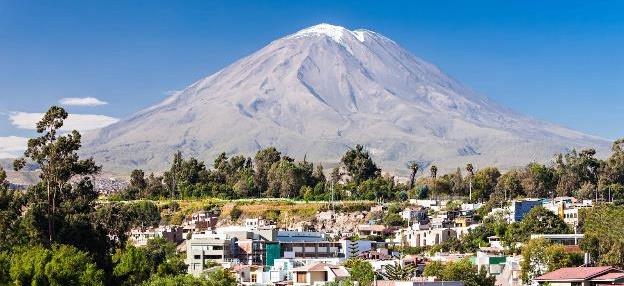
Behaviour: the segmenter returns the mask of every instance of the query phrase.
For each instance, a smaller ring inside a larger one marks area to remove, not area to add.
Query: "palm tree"
[[[389,280],[402,281],[406,281],[410,279],[415,276],[415,272],[416,268],[412,263],[407,264],[403,266],[395,261],[394,265],[384,265],[384,272],[382,275],[385,279]]]
[[[469,174],[470,174],[469,187],[469,201],[471,201],[472,197],[472,182],[474,175],[474,168],[472,164],[470,163],[469,162],[466,166],[466,169]]]
[[[436,199],[439,199],[439,195],[437,187],[437,182],[436,177],[437,179],[437,173],[438,169],[437,166],[433,165],[430,167],[430,171],[433,183],[433,190],[436,195]]]
[[[417,171],[418,173],[419,167],[418,162],[412,161],[410,163],[409,161],[408,168],[409,168],[411,172],[410,174],[409,189],[411,190],[414,186],[414,182]]]
[[[437,166],[433,165],[430,168],[431,177],[435,180],[437,176],[437,172],[438,170]]]

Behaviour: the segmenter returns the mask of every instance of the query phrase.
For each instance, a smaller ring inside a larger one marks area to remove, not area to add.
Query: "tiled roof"
[[[591,279],[593,280],[591,281],[616,281],[622,279],[624,279],[624,273],[622,272],[609,272],[611,273],[607,273]]]
[[[314,263],[292,269],[293,272],[298,272],[317,271],[325,271],[327,266],[327,264],[319,262],[315,263]]]
[[[583,280],[587,280],[605,273],[611,270],[615,270],[615,268],[608,266],[601,267],[576,267],[562,268],[545,274],[534,279],[537,281],[558,281]]]
[[[343,278],[350,277],[350,276],[349,272],[343,267],[333,266],[329,268],[331,269],[331,271],[338,277]]]

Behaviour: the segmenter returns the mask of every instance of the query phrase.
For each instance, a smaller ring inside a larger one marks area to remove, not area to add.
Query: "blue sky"
[[[105,122],[124,117],[164,99],[168,92],[179,89],[262,47],[274,39],[321,22],[345,26],[350,29],[365,28],[379,32],[391,38],[416,55],[439,66],[444,71],[476,91],[525,114],[609,139],[624,137],[624,1],[221,1],[0,1],[0,137],[32,135],[32,131],[15,126],[9,115],[21,114],[26,121],[32,113],[41,112],[61,99],[93,97],[108,104],[93,106],[67,106],[70,112],[109,116],[95,119]]]

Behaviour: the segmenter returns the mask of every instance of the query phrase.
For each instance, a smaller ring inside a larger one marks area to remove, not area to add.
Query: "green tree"
[[[424,266],[423,272],[423,276],[426,277],[436,277],[441,278],[443,274],[444,266],[443,262],[437,261],[432,261],[428,263]]]
[[[122,250],[118,249],[112,258],[114,263],[113,274],[119,285],[138,285],[149,279],[152,273],[153,265],[149,259],[147,250],[144,248],[140,248],[130,245],[126,249]]]
[[[355,258],[351,258],[346,261],[344,265],[348,270],[351,277],[351,280],[359,282],[359,285],[364,286],[371,286],[373,281],[375,277],[375,273],[372,266],[370,262],[361,259]]]
[[[494,277],[488,275],[486,269],[476,269],[468,259],[463,259],[458,261],[443,263],[436,261],[431,262],[426,265],[423,272],[423,276],[428,277],[432,277],[434,276],[445,281],[461,281],[468,286],[493,286],[495,281]]]
[[[218,269],[218,270],[210,272],[206,277],[207,283],[204,285],[211,286],[233,286],[237,285],[236,279],[233,276],[228,270],[222,269]]]
[[[261,150],[257,152],[254,158],[254,165],[255,169],[254,176],[253,180],[258,192],[258,196],[267,192],[268,188],[268,173],[273,165],[281,160],[281,153],[277,151],[275,147],[270,147]]]
[[[532,163],[518,173],[519,178],[521,182],[522,188],[526,196],[531,197],[548,197],[557,184],[558,179],[554,169],[538,163]]]
[[[54,286],[69,285],[104,285],[104,272],[96,267],[87,254],[71,246],[63,245],[54,245],[49,249],[39,246],[31,247],[18,250],[14,253],[11,259],[10,274],[10,278],[13,283],[17,285],[50,285]]]
[[[10,275],[11,261],[11,256],[6,252],[0,252],[0,285],[8,285],[11,281]]]
[[[513,170],[505,173],[506,174],[501,175],[499,179],[495,189],[495,193],[503,195],[504,200],[512,199],[520,196],[524,194],[521,182],[519,178],[518,172]]]
[[[499,169],[492,167],[488,167],[477,171],[474,177],[474,191],[473,195],[477,198],[483,200],[488,200],[498,184],[498,180],[501,175]]]
[[[360,184],[357,192],[353,196],[359,199],[370,200],[390,200],[395,198],[396,193],[396,189],[392,178],[387,178],[380,176],[379,177],[368,179],[364,181]]]
[[[379,176],[380,170],[374,162],[367,151],[365,151],[363,146],[358,144],[355,149],[351,149],[346,152],[342,158],[341,162],[346,169],[348,173],[357,184],[365,180]]]
[[[601,164],[600,160],[595,157],[596,151],[593,149],[586,149],[579,152],[573,150],[565,154],[558,154],[555,160],[555,169],[559,179],[556,189],[559,196],[569,196],[574,195],[574,192],[580,188],[583,183],[589,182],[597,186],[598,180],[598,174]]]
[[[469,201],[472,201],[473,196],[472,195],[473,186],[474,182],[474,177],[475,173],[474,170],[474,166],[470,163],[469,162],[466,166],[466,171],[468,172],[468,176],[469,186],[468,185],[469,193]]]
[[[409,190],[413,189],[415,180],[415,177],[419,169],[419,165],[416,161],[412,161],[408,163],[408,167],[410,171],[409,183],[408,188]]]
[[[608,205],[599,205],[592,208],[583,209],[579,214],[579,220],[580,226],[585,236],[581,243],[581,248],[585,251],[590,253],[596,264],[603,265],[610,265],[621,268],[624,267],[624,263],[618,264],[618,255],[622,252],[624,241],[624,206],[620,206],[607,204]]]
[[[45,208],[48,227],[45,233],[48,239],[48,243],[52,244],[55,234],[54,224],[59,198],[69,195],[70,188],[70,181],[77,176],[85,180],[85,176],[93,175],[99,172],[100,167],[96,165],[93,159],[80,160],[77,152],[81,146],[81,135],[75,130],[65,135],[57,134],[68,114],[62,107],[52,106],[44,115],[42,119],[36,124],[36,132],[42,135],[28,140],[28,147],[24,153],[24,158],[17,159],[14,163],[15,171],[21,170],[26,164],[26,158],[39,164],[41,185],[45,186],[47,194],[47,200]]]
[[[50,260],[45,267],[45,274],[48,280],[49,285],[55,286],[82,285],[104,285],[104,271],[97,268],[91,261],[87,253],[80,251],[73,247],[65,245],[52,248]]]
[[[539,233],[540,234],[552,234],[569,233],[570,230],[567,224],[557,215],[541,206],[537,206],[530,210],[524,217],[520,223],[521,230],[525,237],[527,237],[531,234]]]
[[[521,278],[524,283],[531,281],[536,277],[563,267],[568,267],[573,266],[575,260],[572,259],[571,255],[567,254],[563,246],[559,244],[553,244],[543,239],[531,239],[523,246],[522,251],[523,260],[521,262]]]
[[[9,190],[5,172],[0,166],[0,252],[5,251],[11,251],[15,246],[25,244],[26,242],[27,236],[21,226],[22,217],[24,210],[24,197],[20,191]]]
[[[435,180],[437,178],[437,174],[438,170],[437,166],[433,165],[430,168],[430,174],[432,179]]]
[[[409,280],[416,275],[416,267],[412,264],[408,264],[402,265],[396,262],[393,264],[388,264],[383,267],[384,272],[382,274],[383,277],[388,280],[394,280],[405,281]]]
[[[145,175],[144,171],[139,169],[136,169],[131,172],[131,175],[130,186],[137,188],[137,189],[142,190],[146,188],[147,187],[147,183],[145,179]]]
[[[131,219],[131,227],[150,227],[157,226],[161,220],[160,212],[157,205],[150,201],[137,201],[139,202],[134,202],[128,205],[127,206],[128,217]]]

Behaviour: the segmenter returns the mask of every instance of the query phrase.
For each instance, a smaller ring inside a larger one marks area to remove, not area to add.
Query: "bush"
[[[15,281],[17,285],[104,285],[104,272],[96,267],[87,253],[81,251],[72,246],[66,245],[54,245],[51,249],[47,249],[41,246],[37,246],[17,251],[13,254],[9,271],[11,280]],[[7,262],[0,262],[4,264],[6,267]]]
[[[241,209],[240,209],[236,206],[234,206],[230,212],[230,217],[232,221],[237,221],[243,213]]]

